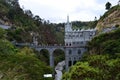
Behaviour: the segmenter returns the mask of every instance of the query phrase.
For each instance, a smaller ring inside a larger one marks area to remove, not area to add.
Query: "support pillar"
[[[68,71],[69,69],[69,65],[68,67],[69,63],[69,60],[67,48],[65,48],[65,70]]]
[[[69,66],[67,65],[69,65],[69,61],[67,57],[65,57],[65,68],[67,72],[69,70]]]
[[[51,67],[54,67],[54,60],[53,55],[53,51],[50,51],[50,62],[49,62]]]

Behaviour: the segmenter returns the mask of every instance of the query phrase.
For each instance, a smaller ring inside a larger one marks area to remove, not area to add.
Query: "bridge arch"
[[[36,49],[36,50],[40,52],[42,50],[47,50],[49,54],[49,65],[52,67],[54,67],[54,54],[53,56],[54,51],[58,50],[56,49],[63,50],[64,52],[64,47],[62,46],[38,46],[34,48]]]
[[[57,49],[54,49],[53,53],[54,61],[53,59],[54,65],[55,66],[60,62],[64,60],[65,60],[65,53],[64,49],[59,48],[55,48]]]
[[[48,66],[49,64],[50,56],[49,58],[50,53],[49,50],[45,49],[41,49],[39,52],[39,56],[43,62],[45,62]]]

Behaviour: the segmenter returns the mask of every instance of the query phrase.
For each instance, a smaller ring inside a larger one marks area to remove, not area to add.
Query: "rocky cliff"
[[[106,12],[105,13],[100,19],[98,22],[97,26],[96,27],[98,31],[99,32],[100,32],[104,29],[106,28],[110,28],[114,26],[115,27],[119,27],[120,25],[120,5],[117,5],[113,7]]]

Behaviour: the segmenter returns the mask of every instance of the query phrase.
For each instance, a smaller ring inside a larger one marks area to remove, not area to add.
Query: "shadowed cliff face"
[[[112,27],[118,25],[120,26],[120,5],[119,7],[118,5],[113,7],[103,15],[98,22],[97,26],[96,27],[98,31],[99,32],[100,32],[105,28]]]

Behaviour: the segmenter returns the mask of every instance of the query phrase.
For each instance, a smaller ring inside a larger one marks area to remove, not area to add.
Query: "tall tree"
[[[106,6],[106,10],[109,10],[111,8],[112,4],[109,2],[107,2],[105,6]]]

